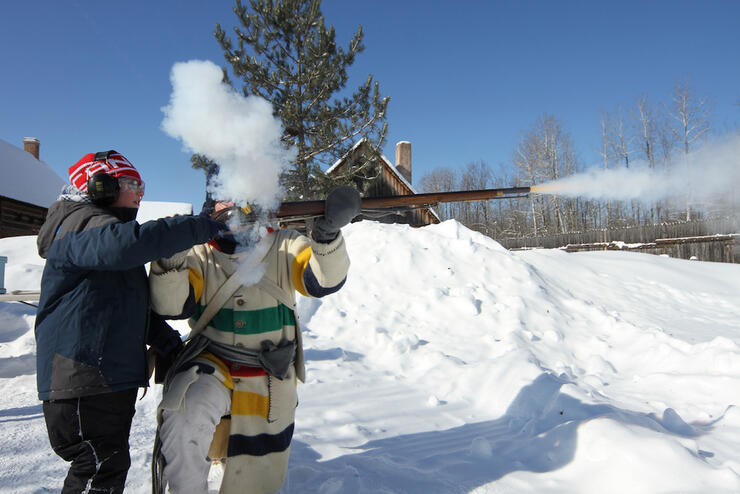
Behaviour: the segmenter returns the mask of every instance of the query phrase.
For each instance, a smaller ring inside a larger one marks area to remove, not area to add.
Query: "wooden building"
[[[36,235],[46,216],[47,209],[57,198],[65,182],[44,162],[39,159],[39,141],[34,138],[24,138],[24,150],[0,139],[0,206],[0,238],[27,235]]]
[[[369,159],[376,159],[379,166],[378,175],[363,196],[363,198],[384,197],[398,195],[409,195],[417,193],[412,186],[411,143],[406,141],[399,142],[396,146],[396,165],[392,164],[389,160],[372,146],[364,137],[343,157],[336,162],[327,170],[327,174],[335,177],[343,174],[348,166],[361,166]],[[361,216],[360,219],[370,219],[385,223],[391,223],[408,224],[416,227],[439,223],[440,219],[432,208],[422,208],[375,217]]]

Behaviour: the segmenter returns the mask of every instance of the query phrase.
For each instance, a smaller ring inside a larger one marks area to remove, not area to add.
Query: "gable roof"
[[[349,161],[349,159],[362,145],[366,145],[379,155],[381,164],[386,170],[390,171],[397,180],[401,188],[405,189],[403,195],[414,195],[418,193],[410,183],[405,178],[394,164],[383,154],[378,151],[367,139],[363,137],[343,156],[336,161],[326,172],[327,175],[331,175],[336,172]],[[442,221],[433,207],[429,206],[424,208],[437,222]]]
[[[418,193],[400,172],[393,163],[390,162],[386,156],[379,152],[378,153],[381,159],[382,164],[391,171],[408,190],[408,194],[416,194]],[[365,144],[370,147],[371,145],[367,139],[363,137],[342,157],[337,160],[327,171],[326,174],[329,175],[336,171],[345,163],[347,158],[362,145]]]
[[[9,198],[47,208],[57,199],[66,182],[49,167],[45,162],[38,160],[28,152],[0,139],[0,177],[0,195]]]

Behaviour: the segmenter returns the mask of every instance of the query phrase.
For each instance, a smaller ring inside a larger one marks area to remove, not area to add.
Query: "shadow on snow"
[[[30,420],[43,417],[42,404],[20,407],[19,407],[0,410],[0,423],[15,421]]]
[[[26,375],[31,375],[36,373],[36,354],[28,354],[14,357],[0,358],[0,378],[11,378]]]
[[[708,431],[712,425],[690,425],[683,421],[673,409],[666,409],[661,419],[654,414],[633,412],[608,405],[586,404],[559,391],[568,380],[544,372],[521,390],[504,415],[496,420],[469,424],[451,429],[398,436],[369,442],[357,448],[361,453],[346,455],[326,461],[319,461],[319,455],[305,443],[293,440],[288,478],[282,492],[322,492],[443,493],[468,492],[474,488],[494,481],[514,471],[548,472],[563,467],[573,459],[577,442],[577,429],[582,423],[597,418],[606,417],[625,424],[640,426],[661,433],[683,437],[696,437]]]

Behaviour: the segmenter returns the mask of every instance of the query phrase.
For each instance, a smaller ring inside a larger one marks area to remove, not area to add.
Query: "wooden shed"
[[[412,186],[411,143],[407,141],[398,142],[396,146],[396,165],[393,164],[364,138],[355,144],[347,154],[336,162],[327,170],[327,174],[335,177],[346,171],[345,167],[352,166],[360,166],[369,159],[376,158],[379,165],[378,176],[371,185],[363,196],[364,198],[383,197],[398,195],[411,195],[417,193]],[[439,223],[440,219],[432,208],[423,208],[399,213],[395,213],[384,216],[371,218],[362,216],[363,219],[371,219],[385,223],[391,223],[408,224],[416,227]]]
[[[57,199],[65,182],[44,162],[39,159],[39,141],[34,138],[24,138],[24,150],[14,146],[0,138],[0,174],[3,178],[0,182],[0,238],[27,235],[36,235],[45,219],[48,207]]]

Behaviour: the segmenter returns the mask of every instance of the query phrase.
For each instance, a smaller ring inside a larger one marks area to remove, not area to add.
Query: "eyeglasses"
[[[241,208],[237,206],[230,206],[212,214],[212,218],[222,222],[232,227],[238,225],[242,226],[254,223],[257,218],[253,210],[248,206]]]
[[[123,177],[119,177],[118,180],[120,186],[122,190],[129,190],[138,193],[144,194],[145,190],[145,183],[132,178]]]

